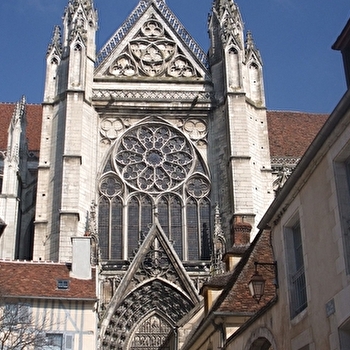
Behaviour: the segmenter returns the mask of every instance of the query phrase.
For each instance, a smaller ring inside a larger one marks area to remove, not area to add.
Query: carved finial
[[[90,206],[90,210],[88,214],[87,227],[87,229],[85,235],[91,237],[91,257],[90,257],[92,265],[96,265],[100,260],[101,262],[101,253],[99,244],[99,240],[97,226],[97,213],[96,211],[97,205],[95,201],[92,201]]]
[[[232,14],[239,12],[238,6],[237,5],[234,0],[215,0],[213,6],[214,4],[214,8],[219,16],[222,17],[223,13],[224,15],[225,10],[227,10]]]
[[[71,41],[78,33],[85,42],[87,38],[87,33],[88,29],[94,27],[96,28],[98,19],[97,12],[94,8],[92,0],[70,0],[65,11],[66,24],[67,23],[69,27],[69,40]]]
[[[62,51],[61,33],[61,29],[58,25],[54,27],[54,28],[52,37],[51,42],[48,47],[47,54],[48,54],[53,50],[51,49],[56,49],[58,53],[61,53]]]
[[[25,151],[27,146],[26,144],[26,140],[23,136],[22,130],[25,129],[25,117],[26,99],[23,95],[20,100],[16,104],[11,120],[9,130],[7,150],[6,157],[9,162],[13,162],[18,165],[20,158],[20,152]]]
[[[248,58],[253,52],[253,56],[258,62],[262,63],[262,61],[261,56],[259,51],[256,47],[252,34],[250,31],[247,31],[246,40],[245,39],[246,54],[246,58]]]
[[[90,208],[88,226],[88,234],[92,236],[96,236],[97,234],[97,218],[96,213],[97,203],[96,205],[95,201],[92,201]]]
[[[226,250],[226,241],[223,232],[221,224],[220,210],[218,204],[216,204],[215,213],[214,226],[213,249],[211,263],[211,270],[213,275],[221,274],[224,273],[224,265],[222,260],[224,254]]]
[[[24,95],[23,95],[19,101],[16,104],[12,118],[11,122],[13,125],[15,124],[20,120],[21,120],[24,115],[26,103],[26,99]]]
[[[219,205],[216,202],[215,213],[214,231],[214,236],[223,236],[223,233],[221,225],[221,221]]]
[[[249,51],[249,49],[254,49],[255,47],[254,41],[252,35],[251,31],[249,31],[247,32],[246,43],[246,47]]]

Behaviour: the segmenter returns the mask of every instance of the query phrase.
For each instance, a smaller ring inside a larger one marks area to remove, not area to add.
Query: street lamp
[[[277,262],[275,261],[276,262],[268,263],[254,262],[255,266],[255,271],[248,285],[251,294],[254,299],[259,303],[263,295],[264,295],[265,285],[266,280],[263,277],[258,271],[257,266],[260,265],[265,267],[269,267],[273,269],[275,274],[275,279],[274,283],[276,287],[277,288],[278,288],[277,275]]]

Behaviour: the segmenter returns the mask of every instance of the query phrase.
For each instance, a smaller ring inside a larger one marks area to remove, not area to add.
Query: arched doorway
[[[158,314],[153,314],[145,319],[136,329],[131,337],[131,340],[128,347],[128,350],[141,350],[145,349],[150,350],[157,350],[159,349],[166,350],[170,349],[164,345],[165,341],[172,329],[171,325],[165,318]]]

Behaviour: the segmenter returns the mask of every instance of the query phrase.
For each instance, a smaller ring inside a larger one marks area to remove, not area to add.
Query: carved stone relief
[[[197,140],[205,138],[207,134],[207,127],[205,123],[201,120],[197,119],[190,119],[185,122],[185,123],[183,127],[185,132],[187,133],[192,140],[197,141]]]
[[[125,127],[123,122],[120,118],[112,117],[107,117],[103,119],[102,120],[100,124],[100,132],[102,137],[107,139],[112,140],[116,139],[120,133],[124,130]]]
[[[163,325],[173,326],[186,314],[194,307],[193,303],[182,294],[174,288],[159,280],[156,279],[142,285],[127,296],[116,309],[109,323],[102,341],[102,349],[108,349],[112,348],[119,349],[125,349],[129,341],[132,344],[139,341],[139,336],[143,328],[148,326],[150,320],[163,320]],[[158,333],[159,327],[153,327],[154,333]],[[148,349],[156,349],[153,346]]]

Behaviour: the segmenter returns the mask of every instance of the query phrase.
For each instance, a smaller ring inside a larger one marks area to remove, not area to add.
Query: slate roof
[[[26,107],[27,123],[27,127],[28,147],[29,151],[38,151],[40,148],[41,126],[42,122],[42,106],[39,104],[27,104]],[[13,114],[15,109],[16,103],[0,103],[0,151],[7,150],[7,133],[10,123]]]
[[[89,280],[82,280],[69,277],[70,269],[68,265],[62,263],[42,262],[6,261],[0,261],[0,294],[5,297],[26,298],[38,298],[63,299],[96,300],[95,269],[92,270],[92,278]],[[57,280],[69,280],[69,285],[68,289],[62,290],[57,288]]]

